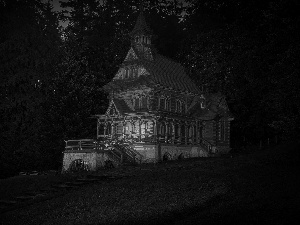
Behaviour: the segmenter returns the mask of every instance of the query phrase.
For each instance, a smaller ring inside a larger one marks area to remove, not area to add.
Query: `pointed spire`
[[[144,12],[144,1],[141,1],[139,6],[139,10],[140,12]]]
[[[139,10],[140,12],[135,25],[133,29],[130,33],[130,34],[132,37],[138,35],[151,35],[152,33],[152,31],[148,26],[145,19],[144,14],[144,8],[143,3],[142,1],[139,7]]]

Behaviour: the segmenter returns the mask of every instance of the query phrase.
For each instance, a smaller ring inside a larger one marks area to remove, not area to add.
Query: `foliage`
[[[42,167],[57,167],[61,161],[64,139],[91,137],[95,134],[95,119],[90,118],[91,115],[104,113],[107,106],[107,98],[100,88],[113,77],[131,45],[128,34],[134,26],[139,10],[140,0],[120,1],[73,0],[61,2],[62,7],[70,12],[60,13],[59,18],[69,21],[69,25],[62,31],[58,25],[58,15],[53,10],[51,4],[38,0],[1,0],[0,5],[0,103],[1,171],[14,171]],[[154,33],[154,44],[161,54],[177,59],[188,68],[188,73],[204,91],[221,91],[226,95],[230,107],[235,117],[233,124],[233,139],[238,139],[242,136],[248,136],[255,140],[278,133],[288,136],[298,132],[300,123],[299,66],[300,40],[296,32],[299,28],[299,3],[294,0],[257,1],[221,0],[186,0],[184,4],[179,1],[158,0],[152,1],[146,0],[143,5],[147,21]]]
[[[191,23],[187,28],[188,34],[178,58],[190,69],[189,73],[204,91],[221,91],[226,95],[231,109],[236,118],[233,124],[233,129],[238,136],[233,136],[233,139],[240,139],[239,135],[246,136],[253,141],[278,133],[289,136],[299,130],[299,95],[296,90],[299,83],[299,65],[296,61],[296,56],[299,52],[299,37],[294,32],[299,29],[299,16],[296,12],[300,5],[295,1],[250,1],[244,2],[215,0],[217,1],[190,1],[194,7],[187,19]]]
[[[58,21],[49,4],[43,4],[38,1],[2,1],[0,5],[1,22],[0,51],[0,66],[1,82],[0,95],[1,99],[0,108],[0,115],[1,125],[0,129],[1,145],[1,164],[6,168],[2,168],[4,173],[13,165],[12,173],[22,167],[25,169],[31,169],[43,166],[43,147],[45,140],[41,132],[43,125],[42,121],[44,114],[43,105],[46,101],[48,83],[55,64],[55,60],[59,38],[57,27]]]

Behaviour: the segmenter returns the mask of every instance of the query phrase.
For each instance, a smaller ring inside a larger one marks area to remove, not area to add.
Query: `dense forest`
[[[0,0],[0,164],[1,177],[12,175],[21,170],[37,170],[56,169],[60,167],[65,139],[94,138],[96,134],[96,121],[90,115],[103,113],[107,106],[107,97],[100,88],[113,77],[130,46],[130,39],[128,35],[135,23],[139,11],[140,1],[136,0],[121,1],[117,0],[71,0],[61,2],[62,12],[55,12],[51,1],[31,0]],[[143,6],[147,21],[156,36],[155,45],[159,52],[183,64],[187,69],[189,75],[204,92],[221,92],[226,95],[229,106],[235,118],[232,127],[232,145],[238,146],[240,140],[245,139],[253,143],[276,134],[283,138],[293,138],[299,132],[300,116],[300,73],[300,38],[299,34],[300,14],[300,3],[296,0],[215,0],[211,1],[205,0],[145,0]],[[68,27],[59,26],[60,21],[68,21]]]

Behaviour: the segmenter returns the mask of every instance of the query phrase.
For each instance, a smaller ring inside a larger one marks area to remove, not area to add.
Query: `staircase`
[[[114,148],[119,150],[119,151],[123,153],[123,163],[130,164],[134,164],[138,163],[139,164],[141,163],[143,159],[143,155],[142,155],[134,149],[127,144],[113,144]]]
[[[118,143],[113,141],[107,140],[105,140],[106,144],[106,146],[104,150],[109,159],[114,162],[114,164],[118,165],[123,164],[134,164],[138,163],[139,164],[141,163],[143,159],[143,155],[142,155],[126,143]],[[101,145],[100,142],[99,145]]]
[[[200,142],[201,147],[202,147],[207,151],[209,155],[213,156],[214,155],[218,152],[216,152],[216,147],[208,141],[202,138],[201,137]]]

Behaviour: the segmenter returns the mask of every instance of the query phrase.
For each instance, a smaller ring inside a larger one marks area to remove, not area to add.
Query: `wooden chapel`
[[[94,115],[97,119],[97,139],[92,143],[108,143],[118,141],[130,147],[122,150],[119,145],[101,152],[105,159],[110,158],[108,152],[114,149],[121,154],[129,155],[127,149],[131,149],[130,154],[139,157],[139,162],[157,162],[163,160],[174,160],[179,158],[202,157],[216,156],[228,153],[230,149],[230,123],[233,119],[229,110],[224,96],[219,93],[203,93],[195,84],[185,72],[184,66],[158,53],[152,43],[153,33],[146,22],[142,9],[130,34],[131,40],[131,46],[124,60],[114,78],[102,88],[108,93],[109,107],[104,115]],[[69,157],[68,162],[77,158],[88,159],[89,155],[81,155],[83,148],[74,149],[66,142],[65,158]],[[88,154],[101,154],[98,148],[84,152]],[[97,164],[95,159],[93,167]]]

